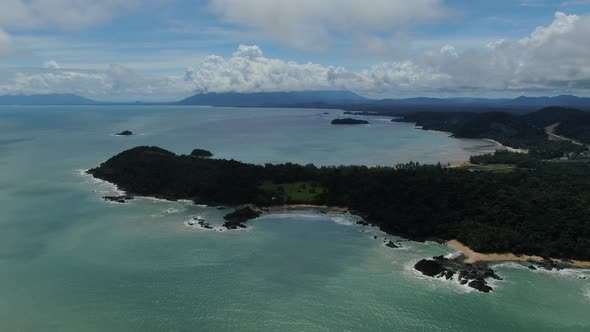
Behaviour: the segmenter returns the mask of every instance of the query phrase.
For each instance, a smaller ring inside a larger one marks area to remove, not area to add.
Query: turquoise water
[[[261,163],[293,161],[303,163],[388,165],[411,160],[450,163],[465,161],[470,153],[487,149],[481,141],[456,140],[443,134],[416,130],[410,125],[371,118],[372,126],[334,127],[328,124],[340,111],[299,110],[190,108],[186,107],[2,107],[0,115],[0,331],[346,331],[521,331],[590,330],[590,273],[586,271],[534,272],[514,264],[503,264],[495,268],[505,280],[494,282],[496,289],[492,294],[481,294],[452,282],[421,277],[412,270],[413,264],[422,258],[454,251],[439,244],[404,242],[401,251],[384,247],[384,235],[374,229],[353,226],[354,216],[298,211],[269,215],[252,222],[248,231],[215,232],[187,227],[183,222],[198,214],[218,225],[226,211],[184,203],[139,199],[125,205],[104,203],[99,197],[113,190],[111,186],[81,175],[79,170],[92,167],[116,153],[136,145],[158,145],[183,154],[196,147],[209,148],[221,157]],[[142,135],[124,138],[110,134],[128,128]]]

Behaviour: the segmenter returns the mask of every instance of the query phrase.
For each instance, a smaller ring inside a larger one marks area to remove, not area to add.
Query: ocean
[[[219,226],[228,210],[190,204],[141,198],[126,204],[106,203],[100,197],[114,191],[113,186],[83,175],[83,171],[126,149],[140,145],[155,145],[179,153],[188,153],[195,148],[209,149],[218,157],[257,163],[292,162],[321,165],[362,164],[372,166],[388,166],[406,162],[454,164],[466,161],[471,154],[493,151],[495,147],[484,141],[455,139],[443,133],[419,130],[409,123],[393,123],[386,117],[366,117],[372,125],[352,126],[332,126],[329,121],[343,115],[341,110],[262,109],[153,106],[0,106],[0,309],[0,331],[582,331],[590,329],[590,272],[585,270],[535,271],[514,263],[503,263],[493,267],[504,280],[493,282],[494,292],[484,294],[450,281],[427,278],[414,271],[413,265],[422,258],[453,253],[453,249],[442,244],[404,241],[401,249],[386,248],[384,240],[403,240],[354,223],[359,218],[345,214],[293,211],[271,214],[250,222],[247,231],[210,231],[187,226],[186,221],[198,215]],[[118,138],[114,133],[128,129],[138,135]]]

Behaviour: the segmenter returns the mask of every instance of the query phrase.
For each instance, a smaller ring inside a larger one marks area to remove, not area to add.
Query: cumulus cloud
[[[590,16],[567,15],[558,11],[552,24],[535,29],[528,37],[517,40],[502,40],[474,49],[459,51],[451,45],[444,45],[438,50],[430,50],[405,61],[387,62],[374,65],[366,69],[353,71],[340,66],[328,66],[312,63],[299,63],[266,57],[258,46],[240,46],[230,58],[213,55],[176,76],[149,76],[122,66],[113,65],[103,71],[84,71],[60,68],[52,63],[45,69],[14,70],[0,73],[0,94],[12,93],[71,92],[101,99],[172,99],[202,92],[245,92],[346,89],[369,95],[391,97],[424,95],[471,96],[497,94],[551,94],[565,92],[587,95],[590,90],[590,49],[586,46],[590,37]]]
[[[101,100],[127,100],[136,99],[149,100],[176,99],[192,93],[189,86],[185,83],[182,76],[150,76],[119,65],[111,65],[105,70],[87,70],[56,68],[42,68],[6,69],[0,70],[0,95],[27,94],[72,93]]]
[[[255,0],[210,0],[210,6],[213,11],[221,16],[225,21],[252,29],[284,45],[301,49],[311,49],[318,50],[335,41],[337,36],[345,35],[347,39],[362,42],[371,36],[372,44],[384,42],[385,40],[375,41],[376,35],[383,33],[390,35],[394,31],[416,23],[427,22],[439,19],[447,15],[447,10],[443,5],[441,0],[329,0]]]
[[[43,68],[52,69],[57,69],[61,68],[59,64],[55,61],[54,60],[50,60],[43,63]]]
[[[324,66],[310,63],[304,64],[265,58],[259,48],[251,46],[241,46],[231,58],[227,59],[217,56],[209,56],[203,63],[187,72],[185,79],[193,84],[196,91],[263,91],[321,89],[348,89],[369,94],[402,95],[430,94],[444,91],[457,94],[470,94],[491,91],[522,91],[581,90],[590,88],[590,49],[586,46],[590,37],[590,16],[568,15],[558,12],[550,25],[538,28],[529,36],[520,40],[501,40],[479,49],[470,49],[459,53],[452,45],[446,45],[437,51],[427,51],[410,60],[377,64],[365,70],[351,71],[341,67]]]

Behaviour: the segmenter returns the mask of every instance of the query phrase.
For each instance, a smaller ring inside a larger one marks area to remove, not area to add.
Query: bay
[[[6,107],[0,107],[0,322],[1,331],[312,331],[335,330],[364,331],[500,331],[580,331],[590,329],[590,272],[570,269],[560,272],[530,271],[520,265],[505,263],[495,267],[504,280],[495,282],[495,292],[484,295],[452,282],[421,277],[411,266],[424,257],[454,252],[447,246],[430,243],[402,242],[403,248],[396,251],[384,246],[385,238],[398,240],[371,228],[355,226],[356,216],[297,211],[268,215],[254,221],[246,232],[213,232],[187,227],[184,222],[199,214],[218,226],[226,211],[186,203],[139,199],[124,205],[103,202],[99,197],[112,191],[113,187],[81,175],[81,170],[93,167],[120,151],[139,145],[156,145],[178,153],[188,153],[195,148],[209,149],[218,157],[257,163],[297,162],[321,165],[362,164],[373,166],[415,161],[423,163],[457,163],[467,160],[471,153],[494,150],[486,141],[454,139],[443,133],[418,130],[408,123],[392,123],[389,118],[368,117],[371,126],[331,126],[329,121],[343,115],[339,110],[256,109],[156,106],[70,106]],[[127,129],[138,133],[134,137],[117,137],[112,134]]]

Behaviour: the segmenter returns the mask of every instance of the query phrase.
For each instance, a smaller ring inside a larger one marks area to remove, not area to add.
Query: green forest
[[[590,164],[585,162],[563,162],[545,161],[526,155],[505,153],[486,157],[488,162],[495,158],[500,158],[502,163],[519,165],[509,172],[474,172],[469,169],[446,168],[439,165],[422,165],[411,163],[388,167],[343,166],[339,167],[318,167],[311,165],[281,164],[254,165],[231,160],[222,160],[175,154],[157,147],[136,147],[116,155],[98,167],[89,171],[93,176],[116,184],[127,193],[171,199],[191,199],[198,203],[213,205],[229,205],[254,204],[261,207],[289,203],[309,203],[347,207],[386,232],[416,240],[441,240],[458,239],[474,249],[483,252],[510,252],[556,258],[590,260]]]

